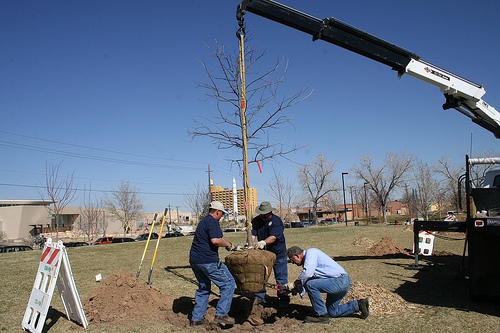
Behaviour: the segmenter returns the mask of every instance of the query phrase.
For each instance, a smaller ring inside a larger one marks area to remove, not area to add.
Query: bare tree
[[[288,150],[284,148],[282,141],[271,142],[270,131],[277,129],[286,124],[291,124],[291,115],[286,114],[289,109],[304,99],[305,90],[303,89],[289,97],[279,97],[278,89],[284,81],[288,68],[287,63],[281,72],[282,60],[277,61],[273,67],[263,72],[253,68],[259,66],[258,61],[265,57],[265,52],[258,54],[255,49],[249,47],[245,48],[246,102],[246,122],[242,124],[240,114],[240,93],[242,89],[240,79],[240,67],[238,53],[228,54],[224,45],[217,43],[216,49],[208,48],[215,59],[218,67],[216,72],[211,71],[206,63],[202,63],[208,77],[208,83],[199,82],[198,86],[203,89],[208,100],[214,101],[217,113],[194,119],[195,126],[187,132],[192,139],[200,136],[207,137],[221,149],[243,149],[242,127],[246,127],[247,135],[247,146],[249,157],[249,162],[262,161],[286,155],[300,148],[296,146]],[[241,165],[244,160],[240,157],[227,158]]]
[[[59,174],[60,167],[62,163],[62,161],[58,164],[46,164],[46,170],[45,183],[40,185],[38,192],[41,199],[45,202],[48,202],[52,205],[47,205],[45,206],[49,214],[55,217],[56,239],[59,240],[59,218],[65,207],[76,199],[76,189],[73,187],[74,173],[63,178]],[[47,196],[49,200],[46,200]]]
[[[95,237],[102,228],[102,225],[104,217],[104,211],[102,201],[91,197],[92,192],[90,188],[88,191],[84,190],[83,201],[83,206],[80,207],[79,227],[87,237],[89,243],[92,243]]]
[[[424,220],[429,220],[429,218],[432,213],[432,206],[435,202],[437,196],[439,185],[437,181],[433,177],[432,169],[424,162],[419,160],[415,166],[414,179],[413,179],[417,192],[417,196],[414,201],[415,207]]]
[[[111,198],[106,195],[106,204],[109,210],[109,213],[120,221],[125,235],[132,222],[136,220],[143,212],[144,208],[142,201],[139,197],[139,190],[131,185],[129,181],[122,180],[118,189],[112,189]]]
[[[238,149],[241,153],[241,158],[235,157],[228,158],[232,163],[237,163],[244,172],[244,196],[249,197],[249,163],[271,159],[286,155],[300,148],[296,146],[288,150],[284,148],[283,142],[271,137],[270,133],[286,124],[291,124],[291,116],[284,112],[305,98],[305,89],[288,97],[279,97],[278,89],[284,81],[288,66],[281,72],[280,67],[283,61],[277,61],[274,67],[269,70],[262,71],[257,67],[257,63],[266,53],[257,54],[254,49],[245,46],[245,36],[240,30],[238,34],[240,50],[232,55],[227,54],[224,46],[217,43],[217,49],[210,49],[218,67],[217,72],[212,72],[204,62],[203,65],[208,77],[208,83],[198,83],[199,87],[203,88],[208,99],[215,102],[217,114],[194,120],[195,126],[187,132],[191,138],[202,137],[208,137],[221,149]],[[251,211],[245,210],[248,244],[253,245],[250,227]]]
[[[341,199],[339,194],[337,191],[333,191],[328,194],[328,196],[323,196],[322,204],[327,210],[333,212],[335,215],[335,217],[339,217],[338,214],[338,209],[339,205],[343,205],[341,203]]]
[[[447,198],[446,202],[447,201],[451,203],[454,210],[459,211],[459,206],[458,181],[461,175],[465,173],[465,168],[463,163],[458,166],[457,165],[453,165],[451,159],[447,157],[441,157],[438,161],[434,167],[434,171],[442,177],[440,188],[444,191]]]
[[[336,161],[328,160],[322,153],[304,165],[297,170],[299,182],[303,191],[313,206],[313,218],[316,224],[317,220],[317,210],[318,204],[322,202],[323,197],[336,190],[336,184],[332,177],[335,170]]]
[[[294,186],[294,182],[289,180],[285,179],[282,172],[277,170],[273,165],[273,175],[269,182],[269,188],[265,190],[278,202],[279,216],[286,222],[291,222],[293,218],[292,209],[293,203],[295,199]]]
[[[365,182],[372,193],[377,204],[382,214],[384,222],[387,222],[387,214],[386,216],[387,205],[392,191],[404,181],[404,177],[408,170],[411,168],[414,156],[404,153],[387,153],[385,163],[377,167],[374,163],[374,156],[367,154],[360,157],[359,167],[356,163],[352,169],[357,178]]]
[[[209,195],[207,187],[198,182],[192,189],[190,194],[184,194],[184,199],[185,203],[191,210],[199,220],[202,216],[202,215],[207,209],[209,205]]]

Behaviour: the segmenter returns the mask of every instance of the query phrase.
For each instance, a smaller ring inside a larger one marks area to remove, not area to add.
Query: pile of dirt
[[[101,282],[101,286],[94,291],[90,296],[83,300],[82,304],[86,314],[89,323],[111,323],[119,321],[122,322],[146,322],[152,320],[160,320],[170,322],[175,322],[175,318],[172,318],[171,311],[174,299],[173,297],[164,295],[161,291],[135,278],[131,273],[120,271]]]
[[[370,315],[374,316],[395,315],[415,310],[416,306],[409,303],[397,294],[381,287],[380,285],[371,285],[359,282],[352,282],[348,293],[341,303],[346,303],[350,301],[358,299],[369,298],[370,306]]]
[[[392,241],[391,237],[383,237],[380,242],[372,246],[369,250],[365,252],[368,255],[375,256],[379,256],[399,254],[410,255],[407,250],[403,249],[399,245]]]
[[[353,246],[365,248],[370,248],[376,243],[366,237],[362,237],[360,238],[356,238],[351,245]]]

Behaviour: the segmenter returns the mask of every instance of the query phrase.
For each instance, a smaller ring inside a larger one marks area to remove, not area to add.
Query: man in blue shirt
[[[278,216],[271,213],[274,209],[269,202],[264,201],[257,207],[255,211],[258,215],[252,221],[252,237],[254,241],[254,246],[257,249],[266,249],[272,252],[276,255],[276,260],[273,267],[276,283],[280,285],[286,285],[288,278],[286,250],[286,246],[284,234],[284,226],[282,220]],[[284,290],[278,290],[277,294],[280,302],[279,307],[286,308],[289,304],[290,298]],[[255,294],[256,304],[260,303],[265,301],[266,288]],[[256,238],[259,242],[255,243]]]
[[[295,264],[299,266],[303,266],[303,270],[295,281],[287,284],[287,290],[297,289],[301,296],[307,292],[311,302],[315,315],[306,317],[304,321],[312,323],[329,323],[330,317],[336,317],[347,316],[357,312],[361,312],[360,316],[363,320],[369,316],[369,303],[367,298],[353,301],[343,304],[339,304],[350,288],[351,279],[345,270],[329,256],[320,250],[315,248],[311,248],[304,250],[297,246],[293,246],[286,251],[287,257]],[[327,293],[326,306],[321,297],[321,293]]]
[[[235,323],[234,318],[228,316],[234,294],[235,286],[235,280],[223,262],[219,260],[218,251],[219,247],[231,248],[232,244],[223,239],[223,235],[219,223],[220,218],[227,212],[221,202],[217,201],[212,201],[209,207],[209,214],[198,223],[190,251],[190,255],[189,262],[199,285],[195,295],[195,304],[190,322],[190,326],[206,325],[208,322],[204,317],[206,313],[211,289],[211,281],[218,286],[221,295],[216,308],[215,322],[231,325]]]

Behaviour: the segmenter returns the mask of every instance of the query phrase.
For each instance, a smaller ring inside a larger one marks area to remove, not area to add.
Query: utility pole
[[[179,224],[180,223],[179,218],[179,209],[178,211],[179,206],[176,206],[177,214],[177,224]]]
[[[212,202],[212,195],[211,188],[212,184],[211,175],[210,164],[208,164],[208,184],[209,202]]]
[[[344,208],[345,216],[345,222],[346,226],[348,225],[347,222],[347,210],[346,205],[345,192],[344,179],[344,175],[345,175],[349,174],[346,172],[342,172],[342,179],[343,197]]]

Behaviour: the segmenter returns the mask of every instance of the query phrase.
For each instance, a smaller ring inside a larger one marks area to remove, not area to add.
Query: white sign
[[[89,327],[74,280],[66,250],[62,242],[52,243],[52,239],[49,238],[45,244],[32,291],[23,319],[22,324],[23,329],[35,333],[40,333],[42,331],[56,284],[67,315],[68,320],[73,320],[80,323],[85,328]]]

